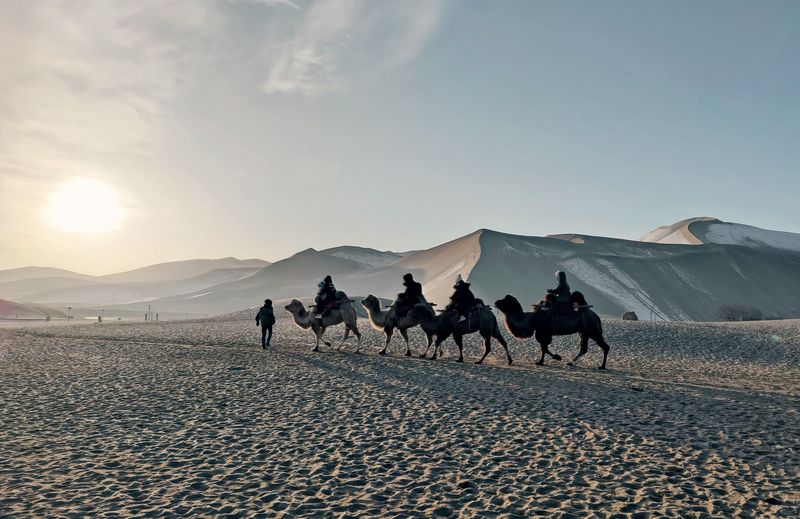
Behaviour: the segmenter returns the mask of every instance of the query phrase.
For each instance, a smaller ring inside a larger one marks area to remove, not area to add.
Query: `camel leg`
[[[540,359],[536,364],[540,366],[544,364],[545,355],[550,353],[549,350],[549,345],[553,339],[550,337],[537,337],[537,340],[540,344],[541,351],[541,355]]]
[[[580,335],[580,349],[578,354],[574,357],[572,361],[567,364],[570,366],[574,366],[580,357],[587,353],[588,349],[588,344],[589,338],[585,335]]]
[[[433,355],[430,360],[436,360],[438,356],[438,352],[441,344],[445,339],[441,339],[437,338],[434,345],[434,350]]]
[[[384,348],[379,351],[379,355],[386,355],[388,346],[391,340],[394,331],[394,327],[386,327],[385,326],[384,331],[386,338]]]
[[[321,331],[315,331],[315,333],[316,339],[314,349],[313,347],[312,352],[319,352],[320,350],[320,343],[322,335]]]
[[[478,364],[482,364],[482,363],[491,351],[491,335],[485,335],[487,336],[483,336],[485,350],[483,355],[479,360],[474,363]]]
[[[341,349],[344,345],[346,341],[349,337],[350,330],[348,326],[346,324],[342,340],[340,344],[336,347],[336,352],[341,351]]]
[[[407,357],[412,355],[409,342],[408,333],[407,329],[399,329],[400,333],[404,340],[407,348],[405,355]]]
[[[459,349],[459,357],[457,361],[457,362],[462,363],[464,362],[463,355],[463,336],[459,335],[454,335],[453,338],[457,345]]]
[[[599,369],[606,369],[606,364],[607,358],[610,348],[608,344],[601,335],[598,337],[594,337],[593,339],[603,351],[603,360],[601,366],[599,366]]]
[[[433,335],[429,333],[426,332],[427,342],[426,348],[424,352],[419,355],[419,358],[426,358],[428,353],[429,349],[433,343]]]
[[[512,365],[512,358],[508,349],[507,342],[502,335],[496,323],[495,323],[492,334],[493,337],[501,344],[505,351],[507,358],[508,365]]]
[[[360,355],[361,334],[358,329],[356,324],[354,323],[353,323],[351,328],[353,332],[357,339],[357,346],[356,353]]]
[[[332,345],[330,342],[324,339],[324,334],[326,330],[325,328],[321,328],[319,334],[319,338],[327,347],[331,347]]]

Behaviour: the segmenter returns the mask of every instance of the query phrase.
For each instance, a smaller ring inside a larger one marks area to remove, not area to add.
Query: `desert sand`
[[[355,356],[353,340],[339,352],[310,353],[312,335],[280,317],[271,349],[261,350],[258,329],[244,313],[242,319],[0,328],[0,516],[171,516],[181,514],[270,517],[380,517],[441,516],[445,517],[616,516],[651,517],[796,517],[800,511],[800,405],[800,321],[730,324],[695,324],[606,321],[606,336],[612,347],[607,372],[596,370],[600,351],[595,345],[577,368],[549,360],[544,367],[534,366],[539,351],[530,341],[509,340],[514,365],[508,368],[497,350],[483,366],[455,363],[452,339],[446,343],[444,361],[402,357],[402,342],[397,337],[386,358],[375,355],[383,338],[360,320],[366,354]],[[576,338],[559,339],[552,350],[567,358],[577,352]],[[467,339],[467,359],[476,359],[481,348],[475,337]],[[421,332],[411,330],[416,350],[421,344]],[[328,332],[339,339],[341,329]]]

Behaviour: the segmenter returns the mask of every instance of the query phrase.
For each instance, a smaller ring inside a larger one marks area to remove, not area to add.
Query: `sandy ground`
[[[399,336],[386,358],[374,354],[382,339],[361,320],[365,354],[355,356],[352,339],[341,352],[310,353],[311,334],[280,318],[271,350],[260,350],[258,329],[248,320],[208,320],[171,323],[113,323],[0,330],[0,516],[170,516],[180,514],[271,517],[548,516],[796,517],[800,511],[800,405],[800,321],[737,324],[702,324],[606,322],[606,336],[612,346],[608,372],[595,370],[600,358],[596,345],[577,368],[549,360],[546,367],[533,366],[538,350],[529,342],[510,341],[514,365],[505,367],[502,355],[490,355],[487,366],[454,363],[455,346],[448,340],[444,361],[402,357]],[[560,340],[553,349],[566,357],[577,352],[575,338]],[[479,342],[471,337],[466,357],[478,357]],[[411,331],[418,348],[421,332]]]

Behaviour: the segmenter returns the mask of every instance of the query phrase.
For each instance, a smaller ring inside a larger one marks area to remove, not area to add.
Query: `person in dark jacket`
[[[320,319],[330,314],[330,308],[332,304],[336,299],[337,291],[332,281],[332,277],[328,275],[318,284],[319,290],[315,300],[317,313],[315,317]]]
[[[547,290],[548,294],[554,295],[556,299],[555,303],[569,303],[571,292],[569,284],[567,282],[565,273],[561,271],[557,271],[555,274],[558,284],[555,288]]]
[[[454,292],[450,299],[449,309],[454,309],[461,316],[459,321],[465,320],[476,301],[476,298],[470,289],[470,283],[465,282],[459,274],[454,287]]]
[[[403,276],[405,289],[403,293],[398,294],[396,305],[396,312],[398,317],[405,317],[410,309],[416,304],[425,300],[422,291],[422,285],[414,280],[412,273],[408,273]]]
[[[262,330],[262,349],[266,349],[270,344],[272,333],[272,328],[275,323],[275,318],[271,299],[265,299],[264,304],[259,310],[255,318],[256,324],[261,326]]]

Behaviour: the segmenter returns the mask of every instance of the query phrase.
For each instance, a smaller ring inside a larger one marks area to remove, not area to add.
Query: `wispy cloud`
[[[438,29],[448,4],[445,0],[412,0],[393,2],[375,2],[367,0],[316,0],[303,14],[292,34],[282,39],[270,39],[266,52],[268,61],[266,78],[263,87],[266,93],[299,93],[312,97],[328,91],[342,91],[351,88],[355,82],[367,79],[383,72],[405,66],[418,56]]]
[[[300,9],[300,7],[294,2],[290,0],[226,0],[230,3],[244,3],[258,5],[263,5],[272,7],[285,6],[291,7],[295,9]]]

